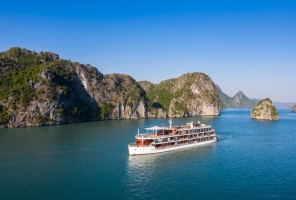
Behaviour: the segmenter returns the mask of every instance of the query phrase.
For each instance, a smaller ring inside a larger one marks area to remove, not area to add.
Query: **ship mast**
[[[172,126],[172,118],[171,116],[169,121],[168,119],[170,126],[170,130]]]

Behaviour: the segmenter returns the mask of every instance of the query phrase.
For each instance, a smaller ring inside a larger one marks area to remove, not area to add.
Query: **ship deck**
[[[184,133],[181,131],[186,130],[190,130],[194,129],[192,128],[187,129],[189,128],[181,129],[183,128],[177,129],[169,128],[171,129],[163,129],[166,130],[171,130],[175,132],[167,134],[153,133],[141,133],[136,135],[136,138],[141,139],[157,139],[170,137],[179,136],[183,136],[195,134],[199,134],[210,133],[214,132],[214,129],[211,129],[207,131],[203,131],[194,133]],[[206,126],[202,128],[211,128],[211,126]]]

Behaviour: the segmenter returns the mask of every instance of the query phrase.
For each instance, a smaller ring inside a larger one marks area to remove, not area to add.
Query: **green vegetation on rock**
[[[198,72],[199,73],[188,73],[183,75],[178,78],[169,79],[151,87],[147,94],[148,98],[151,103],[152,108],[156,109],[158,108],[162,108],[168,113],[177,116],[187,114],[196,113],[193,115],[200,115],[201,111],[197,111],[196,109],[202,109],[202,103],[205,103],[207,105],[214,105],[219,107],[219,100],[217,91],[214,84],[208,76],[202,73]]]
[[[9,115],[8,108],[4,106],[0,106],[0,124],[4,124],[8,122],[11,116],[11,115],[10,113]]]
[[[0,100],[5,102],[9,96],[12,96],[13,102],[24,105],[28,104],[30,100],[38,98],[37,97],[35,89],[29,86],[29,82],[36,80],[38,75],[45,66],[39,60],[37,54],[32,53],[28,51],[23,51],[19,48],[11,48],[5,53],[1,53],[0,56],[1,61],[0,64],[0,72],[1,76],[0,81]]]
[[[79,84],[76,69],[80,64],[58,58],[60,57],[56,54],[48,52],[41,52],[38,54],[35,52],[15,47],[0,54],[0,101],[15,109],[27,110],[31,102],[37,102],[41,103],[45,101],[51,104],[57,104],[57,115],[64,118],[65,122],[80,121],[88,121],[94,118],[100,118],[98,112],[100,110],[86,102],[87,96],[87,92],[83,92],[82,86]],[[43,115],[36,113],[32,118],[34,123],[51,123],[51,120],[48,115]],[[1,117],[3,121],[7,122],[7,117],[3,117],[3,111]],[[94,68],[92,76],[99,75]],[[84,94],[86,95],[85,97],[79,97]]]
[[[170,106],[170,104],[173,98],[178,98],[182,97],[189,98],[193,97],[193,96],[190,90],[190,86],[194,81],[199,74],[202,74],[200,73],[188,73],[184,75],[181,77],[185,79],[181,86],[177,84],[178,80],[177,78],[167,80],[160,83],[155,86],[154,87],[147,95],[150,101],[157,103],[157,105],[161,105],[164,109],[168,111]],[[182,106],[177,107],[184,110],[185,108],[186,107]]]
[[[80,95],[75,82],[77,79],[77,75],[75,71],[75,66],[78,63],[73,63],[69,61],[60,59],[56,54],[45,52],[39,54],[28,50],[17,48],[12,48],[0,55],[2,60],[0,86],[0,100],[4,102],[8,101],[8,97],[12,97],[12,103],[24,107],[28,106],[31,101],[38,101],[38,98],[46,99],[50,101],[56,101],[60,98],[70,102],[72,102],[66,105],[60,105],[59,112],[64,115],[67,121],[84,120],[89,120],[95,117],[99,113],[95,113],[93,108],[78,97]],[[44,80],[40,78],[41,72],[45,69],[48,74],[48,80]],[[47,118],[43,116],[36,116],[34,120],[38,123],[45,121]],[[33,86],[38,83],[41,84],[39,91]],[[7,70],[7,65],[12,66]]]
[[[111,113],[113,108],[114,108],[113,104],[109,103],[105,103],[107,104],[101,104],[100,108],[101,112],[100,111],[100,116],[102,120],[108,119],[108,117],[109,117]]]

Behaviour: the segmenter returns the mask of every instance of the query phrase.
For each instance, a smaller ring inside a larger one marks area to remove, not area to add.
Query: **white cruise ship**
[[[145,133],[139,133],[135,136],[136,142],[128,145],[129,153],[131,155],[137,155],[159,153],[195,146],[208,144],[216,142],[217,138],[215,133],[211,126],[212,125],[203,124],[199,122],[192,122],[185,125],[179,126],[172,126],[172,120],[169,120],[170,126],[168,127],[160,127],[156,126],[148,128],[146,128],[147,132]]]

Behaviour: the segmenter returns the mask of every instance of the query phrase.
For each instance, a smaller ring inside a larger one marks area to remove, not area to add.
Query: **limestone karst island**
[[[278,120],[279,118],[278,112],[277,111],[271,100],[268,98],[266,98],[258,102],[258,104],[252,109],[251,113],[251,117],[252,119],[267,120]]]
[[[255,103],[240,91],[234,96],[230,97],[222,92],[221,88],[212,81],[210,77],[203,73],[199,72],[184,74],[177,78],[168,79],[156,84],[146,81],[137,81],[127,74],[103,74],[96,68],[90,65],[61,59],[58,54],[43,51],[39,53],[22,48],[14,47],[0,54],[0,127],[21,127],[51,125],[113,119],[165,118],[170,117],[205,116],[219,116],[221,108],[254,107],[250,117],[256,119],[277,120],[278,114],[270,99],[261,100],[255,108]]]
[[[147,81],[138,82],[128,75],[120,74],[113,74],[105,75],[101,73],[94,67],[62,59],[57,54],[49,52],[42,52],[38,53],[25,49],[14,47],[0,54],[0,127],[20,127],[50,125],[110,119],[135,119],[151,117],[156,117],[160,118],[169,116],[176,117],[206,115],[220,115],[220,106],[219,95],[216,86],[209,76],[202,73],[191,73],[185,74],[179,77],[163,81],[159,84],[155,85]]]

